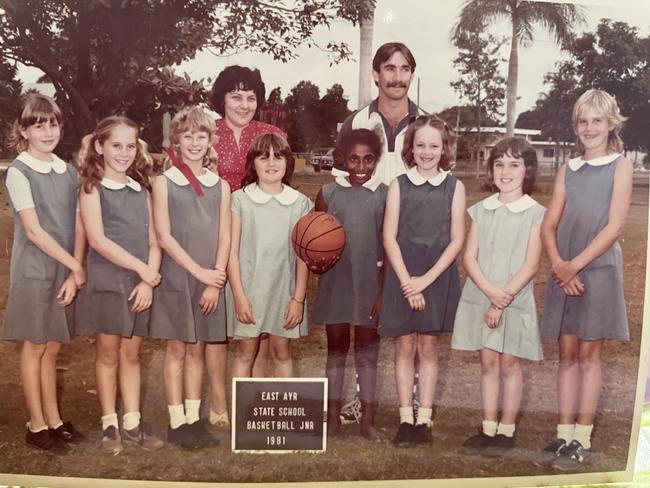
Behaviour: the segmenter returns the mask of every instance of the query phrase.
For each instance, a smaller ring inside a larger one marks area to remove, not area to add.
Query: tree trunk
[[[359,27],[360,32],[359,76],[358,97],[358,108],[361,109],[370,103],[371,99],[371,82],[372,78],[371,74],[372,66],[372,49],[374,22],[374,8],[369,10],[368,18],[360,19]]]
[[[514,134],[514,128],[516,116],[517,83],[518,81],[518,39],[515,22],[513,20],[511,46],[508,68],[506,114],[506,137],[512,137]]]

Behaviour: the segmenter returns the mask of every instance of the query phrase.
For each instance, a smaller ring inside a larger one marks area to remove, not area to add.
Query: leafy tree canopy
[[[364,7],[352,0],[265,0],[235,1],[219,0],[0,0],[0,52],[3,58],[40,68],[55,86],[69,119],[75,121],[79,132],[91,131],[98,119],[114,112],[141,113],[143,108],[133,107],[142,98],[138,95],[144,86],[153,89],[168,78],[177,83],[177,78],[160,73],[164,68],[192,58],[200,48],[210,48],[218,54],[231,54],[245,49],[269,54],[280,61],[292,58],[295,48],[301,45],[315,45],[311,35],[318,26],[326,26],[338,16],[353,21],[365,13]],[[336,61],[351,54],[344,43],[330,42],[325,48]],[[168,97],[155,103],[164,105],[170,101]],[[200,97],[198,89],[190,98]],[[164,89],[157,94],[169,94]]]
[[[643,38],[639,37],[638,30],[623,22],[613,22],[608,19],[602,19],[594,33],[586,33],[577,39],[570,49],[571,59],[557,64],[557,70],[546,77],[546,81],[549,86],[548,91],[537,100],[535,108],[527,113],[522,114],[517,125],[523,127],[531,117],[539,121],[543,137],[558,140],[573,140],[573,130],[571,126],[571,113],[573,105],[580,94],[590,88],[598,88],[608,92],[615,97],[623,115],[627,117],[622,134],[627,149],[650,150],[650,135],[647,130],[650,125],[650,37]]]

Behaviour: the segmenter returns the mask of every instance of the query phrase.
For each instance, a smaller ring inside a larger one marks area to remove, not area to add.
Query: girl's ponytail
[[[95,149],[95,144],[96,136],[94,132],[86,135],[82,138],[81,145],[76,157],[76,163],[81,175],[81,184],[82,188],[85,193],[90,193],[95,186],[100,182],[103,177],[104,171],[102,156],[97,153]]]

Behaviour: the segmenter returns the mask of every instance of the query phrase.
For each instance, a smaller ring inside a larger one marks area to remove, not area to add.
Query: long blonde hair
[[[622,152],[624,149],[624,143],[620,135],[621,130],[624,122],[627,118],[621,115],[620,110],[613,96],[606,92],[598,89],[589,89],[580,96],[574,105],[572,113],[572,125],[577,135],[577,125],[582,112],[585,107],[590,107],[607,119],[609,123],[613,128],[609,131],[608,140],[608,150],[612,152]],[[585,148],[578,138],[576,145],[578,150],[579,154],[584,154]]]
[[[76,159],[81,175],[81,184],[84,192],[89,193],[101,182],[105,171],[105,164],[103,156],[96,151],[95,142],[101,145],[109,138],[112,131],[119,126],[126,126],[134,129],[136,133],[137,151],[134,161],[125,174],[151,191],[151,179],[153,172],[153,159],[149,152],[146,142],[139,138],[139,127],[130,118],[123,116],[116,115],[107,117],[100,121],[94,132],[83,137],[81,147],[77,155]]]

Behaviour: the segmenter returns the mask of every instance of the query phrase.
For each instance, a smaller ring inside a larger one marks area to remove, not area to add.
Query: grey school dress
[[[563,334],[577,335],[581,340],[596,340],[606,338],[624,341],[629,340],[628,323],[623,288],[623,262],[620,244],[616,242],[610,248],[580,271],[579,276],[587,289],[582,297],[567,296],[550,276],[547,285],[541,327],[542,336],[556,339]],[[607,224],[616,168],[622,158],[617,154],[586,162],[576,169],[580,163],[578,159],[569,161],[566,169],[565,184],[566,201],[562,218],[557,231],[557,243],[560,254],[564,260],[570,260],[580,253]]]
[[[339,261],[328,271],[320,275],[318,294],[312,311],[312,321],[321,324],[337,324],[344,323],[374,327],[377,321],[370,318],[372,307],[379,293],[379,272],[378,263],[383,260],[382,229],[387,186],[379,182],[366,186],[352,187],[344,180],[346,184],[338,182],[329,183],[322,188],[322,195],[328,207],[328,212],[341,222],[345,231],[345,248]]]
[[[491,329],[485,324],[484,317],[490,305],[490,301],[469,277],[464,286],[456,314],[451,346],[455,349],[476,351],[484,348],[531,360],[541,360],[543,355],[539,333],[532,278],[520,291],[508,307],[504,309],[498,328]],[[496,194],[468,208],[468,212],[477,227],[478,249],[478,264],[487,281],[497,286],[505,286],[525,263],[529,237],[533,227],[541,224],[545,209],[528,195],[508,204],[501,204]]]
[[[397,239],[405,265],[411,276],[419,276],[424,274],[435,264],[450,242],[452,200],[458,179],[450,174],[442,172],[430,182],[423,179],[417,172],[417,167],[413,167],[407,173],[396,178],[400,191],[400,209]],[[414,332],[437,335],[444,331],[452,331],[460,293],[459,273],[455,261],[427,288],[423,292],[426,303],[425,309],[421,311],[412,311],[400,288],[400,283],[389,262],[387,268],[378,331],[381,336],[403,336]]]
[[[155,288],[151,313],[150,336],[158,338],[179,340],[191,343],[199,341],[212,342],[222,342],[227,339],[224,294],[221,289],[217,310],[207,315],[203,314],[199,306],[199,301],[206,285],[200,282],[171,258],[167,253],[163,253],[160,273],[162,277],[160,285]],[[203,268],[214,268],[218,243],[219,213],[222,191],[222,181],[213,173],[207,172],[199,178],[204,196],[197,196],[190,184],[177,168],[173,167],[163,173],[167,185],[168,197],[168,209],[172,236],[185,251]]]
[[[264,193],[254,183],[232,193],[231,211],[241,218],[241,231],[239,255],[241,282],[246,295],[251,302],[255,324],[243,324],[236,319],[234,301],[230,287],[227,288],[228,323],[233,325],[230,331],[235,339],[254,338],[266,334],[289,338],[297,338],[308,334],[306,318],[304,312],[302,322],[294,328],[287,330],[283,329],[285,310],[295,291],[296,256],[291,243],[291,232],[296,222],[311,210],[312,204],[307,196],[286,185],[281,194],[274,196]]]
[[[12,204],[14,223],[14,234],[11,257],[8,301],[5,312],[3,338],[10,340],[28,341],[39,344],[43,344],[49,341],[70,341],[74,334],[74,308],[72,304],[65,307],[58,306],[57,295],[63,283],[70,273],[66,267],[40,250],[28,239],[19,217]],[[62,173],[58,173],[54,167],[47,173],[38,172],[17,158],[10,165],[21,172],[29,182],[34,203],[40,226],[68,252],[72,254],[74,250],[75,223],[78,193],[78,173],[74,167],[66,163]]]
[[[141,280],[137,273],[123,268],[112,263],[91,247],[87,254],[87,283],[80,293],[76,316],[76,335],[90,335],[98,333],[118,335],[129,338],[133,336],[147,336],[150,309],[137,313],[130,310],[134,302],[127,299],[135,287]],[[130,179],[127,185],[105,179],[97,187],[101,205],[102,222],[105,236],[135,257],[144,262],[148,262],[149,246],[149,221],[147,197],[148,193],[140,184]]]

